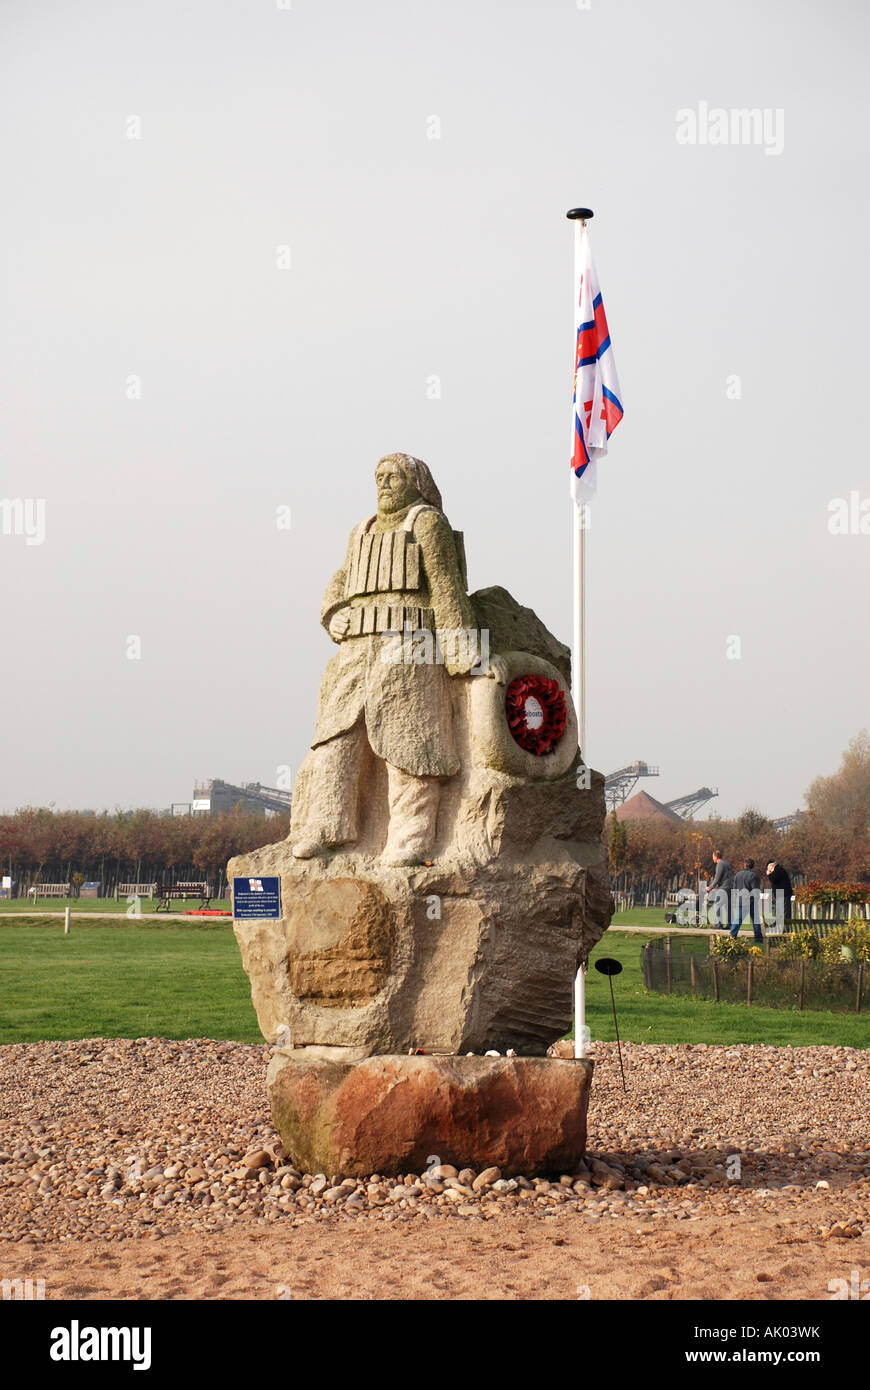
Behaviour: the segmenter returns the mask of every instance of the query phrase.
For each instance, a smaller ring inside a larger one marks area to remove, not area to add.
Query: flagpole
[[[586,765],[586,672],[585,655],[586,637],[585,626],[586,550],[584,521],[586,516],[585,509],[577,505],[572,496],[571,503],[573,515],[573,629],[572,692],[577,718],[579,746],[582,760]],[[586,1057],[585,1024],[585,981],[587,964],[584,960],[577,969],[574,985],[574,1056],[578,1059]],[[587,222],[595,215],[590,208],[573,208],[566,213],[568,219],[579,223],[575,237],[574,283],[576,296],[578,281],[580,239]],[[577,307],[575,303],[575,335]]]
[[[586,755],[586,659],[585,605],[586,549],[584,521],[586,517],[585,506],[578,506],[572,496],[572,510],[574,514],[573,547],[574,570],[573,579],[573,656],[572,664],[573,686],[572,693],[578,722],[578,738],[582,759],[588,765]],[[579,278],[579,268],[580,240],[587,223],[595,215],[590,208],[580,207],[569,210],[566,215],[568,219],[579,223],[575,237],[575,256],[574,277],[575,293]]]

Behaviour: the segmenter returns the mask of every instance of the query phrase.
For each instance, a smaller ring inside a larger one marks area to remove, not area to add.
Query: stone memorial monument
[[[583,1151],[590,1063],[547,1059],[547,1047],[571,1029],[573,975],[609,924],[611,905],[604,843],[604,778],[583,765],[570,693],[570,654],[535,615],[498,586],[468,593],[463,535],[451,528],[429,468],[409,455],[391,454],[376,465],[377,513],[352,531],[344,563],[326,588],[320,619],[338,649],[322,677],[314,741],[295,781],[290,839],[233,859],[227,869],[231,883],[280,879],[280,916],[234,920],[261,1030],[276,1047],[266,1078],[275,1122],[296,1162],[331,1173],[420,1171],[429,1155],[497,1164],[506,1172],[563,1167]]]

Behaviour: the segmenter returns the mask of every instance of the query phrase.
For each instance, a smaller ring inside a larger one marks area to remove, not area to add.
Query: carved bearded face
[[[378,496],[378,511],[382,514],[390,514],[402,511],[420,499],[420,494],[408,474],[401,459],[397,456],[391,455],[380,460],[375,471],[375,478]]]

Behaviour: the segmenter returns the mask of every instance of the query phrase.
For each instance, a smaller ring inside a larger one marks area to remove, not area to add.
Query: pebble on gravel
[[[419,1173],[357,1181],[334,1174],[301,1174],[289,1161],[268,1113],[264,1084],[268,1047],[200,1040],[143,1039],[11,1044],[0,1049],[0,1239],[40,1242],[89,1237],[112,1240],[189,1229],[256,1228],[268,1222],[417,1221],[435,1219],[498,1219],[513,1211],[549,1221],[628,1222],[627,1231],[642,1236],[657,1233],[663,1221],[774,1211],[784,1227],[817,1240],[860,1240],[870,1228],[870,1054],[852,1048],[802,1048],[623,1045],[629,1091],[622,1091],[615,1045],[593,1044],[596,1068],[589,1113],[590,1152],[567,1174],[504,1177],[495,1163],[481,1171],[444,1162]]]

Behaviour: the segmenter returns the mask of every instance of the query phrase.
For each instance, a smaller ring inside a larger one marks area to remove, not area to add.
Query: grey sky
[[[1,498],[45,498],[45,543],[0,534],[3,611],[0,806],[160,806],[189,798],[195,777],[275,781],[278,765],[299,766],[313,729],[319,678],[333,647],[318,625],[319,599],[355,523],[374,510],[373,466],[383,453],[405,449],[430,463],[452,523],[466,532],[471,588],[501,583],[570,641],[571,567],[567,462],[570,446],[572,239],[565,209],[585,202],[627,411],[601,472],[590,537],[589,760],[605,771],[641,756],[663,770],[646,788],[662,799],[718,783],[723,815],[752,803],[774,815],[796,808],[813,775],[834,769],[850,736],[870,721],[867,621],[870,536],[829,534],[829,500],[870,495],[866,434],[867,16],[858,3],[590,3],[295,2],[288,11],[269,3],[29,4],[3,3],[4,320]],[[784,148],[677,144],[677,111],[697,106],[783,110]],[[127,660],[127,636],[141,637],[142,660]],[[292,529],[276,529],[279,505],[292,507]],[[726,659],[726,638],[741,638],[742,659]],[[141,400],[125,398],[132,375],[141,377]],[[726,397],[728,376],[740,376],[740,400]],[[290,246],[291,268],[276,268],[279,246]],[[426,397],[429,377],[440,377],[441,399]]]

